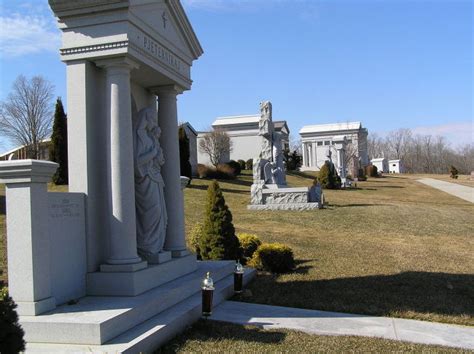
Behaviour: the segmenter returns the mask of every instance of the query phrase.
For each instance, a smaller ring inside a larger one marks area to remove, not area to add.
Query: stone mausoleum
[[[359,168],[365,168],[369,163],[367,145],[368,130],[364,128],[360,122],[348,122],[346,123],[338,123],[328,124],[310,125],[302,127],[299,132],[301,138],[303,162],[301,168],[302,171],[318,171],[328,158],[328,150],[335,156],[337,156],[337,151],[335,147],[336,139],[346,136],[345,157],[345,163],[349,173],[356,177]],[[342,160],[334,159],[335,168],[340,169]]]
[[[240,159],[246,161],[255,158],[255,152],[260,150],[261,139],[259,135],[259,128],[260,114],[256,115],[246,115],[218,117],[212,124],[212,129],[219,129],[224,131],[229,135],[232,145],[232,150],[222,163],[232,160],[236,161]],[[290,131],[286,121],[274,121],[273,123],[275,132],[279,133],[280,137],[281,150],[289,149],[289,137]],[[207,132],[199,132],[197,140],[198,152],[198,163],[206,165],[211,165],[209,156],[199,149],[199,142]]]
[[[17,305],[28,351],[75,351],[140,352],[154,349],[200,316],[200,283],[206,272],[210,271],[215,282],[215,304],[231,294],[234,262],[197,262],[196,257],[186,249],[183,196],[180,180],[177,95],[191,88],[191,65],[203,52],[179,0],[48,0],[62,31],[61,59],[67,66],[67,82],[69,173],[69,193],[52,193],[47,191],[47,184],[58,166],[52,162],[32,160],[0,161],[0,182],[6,185],[9,291]]]

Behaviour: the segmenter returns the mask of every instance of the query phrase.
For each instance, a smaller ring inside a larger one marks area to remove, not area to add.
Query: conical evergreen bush
[[[60,98],[58,98],[56,103],[53,127],[53,132],[51,138],[51,143],[49,149],[49,157],[50,161],[57,162],[59,166],[52,178],[53,182],[58,185],[63,185],[68,184],[68,161],[67,138],[67,118]]]
[[[232,216],[231,212],[227,206],[218,182],[215,179],[208,187],[205,219],[203,228],[199,243],[200,256],[204,260],[240,260],[242,257],[242,250],[238,239],[235,233],[235,229],[232,222]]]
[[[0,353],[18,353],[25,349],[24,334],[23,330],[18,322],[18,316],[15,310],[16,305],[13,300],[8,294],[6,288],[0,289]]]
[[[191,179],[192,177],[192,168],[190,162],[190,146],[188,137],[187,137],[185,129],[183,125],[180,125],[178,133],[179,142],[180,162],[180,172],[181,176],[185,176]]]

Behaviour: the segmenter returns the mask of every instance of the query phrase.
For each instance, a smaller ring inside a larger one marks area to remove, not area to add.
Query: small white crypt
[[[183,193],[181,188],[179,158],[177,96],[191,87],[191,65],[203,51],[179,0],[48,0],[62,31],[61,59],[67,66],[69,193],[52,193],[47,191],[47,184],[58,165],[47,161],[23,160],[0,162],[0,183],[6,184],[9,292],[17,304],[28,351],[81,351],[130,352],[149,351],[161,344],[200,316],[200,282],[208,270],[216,283],[215,304],[232,294],[234,261],[200,262],[186,249]]]

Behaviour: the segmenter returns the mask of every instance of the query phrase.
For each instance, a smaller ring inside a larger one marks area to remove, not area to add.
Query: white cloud
[[[455,146],[464,144],[469,143],[474,143],[474,122],[473,121],[469,122],[455,122],[446,124],[427,126],[421,126],[413,128],[412,131],[415,134],[425,135],[442,136],[444,137]]]
[[[60,45],[60,31],[56,28],[53,16],[41,15],[28,15],[15,13],[11,15],[5,15],[0,16],[0,48],[3,57],[16,57],[24,55],[47,51],[58,52]]]

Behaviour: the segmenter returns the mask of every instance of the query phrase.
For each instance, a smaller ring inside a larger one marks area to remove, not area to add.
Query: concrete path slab
[[[348,335],[374,337],[425,344],[439,345],[467,349],[474,349],[474,327],[469,327],[395,318],[369,316],[283,307],[229,301],[225,301],[215,309],[210,319],[244,325],[254,325],[266,329],[285,328],[320,335]]]
[[[424,178],[417,180],[419,182],[447,193],[467,201],[474,203],[474,188],[467,186],[457,184],[434,179],[430,178]]]

